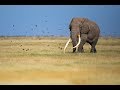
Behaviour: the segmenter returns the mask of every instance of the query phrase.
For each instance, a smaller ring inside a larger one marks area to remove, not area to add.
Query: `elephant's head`
[[[74,50],[73,53],[76,49],[76,47],[78,47],[80,43],[81,39],[80,36],[80,32],[82,28],[82,26],[85,20],[85,18],[73,18],[71,21],[70,26],[69,24],[70,34],[70,38],[66,44],[64,50],[65,53],[65,50],[67,47],[70,41],[71,39],[72,41],[72,42]]]

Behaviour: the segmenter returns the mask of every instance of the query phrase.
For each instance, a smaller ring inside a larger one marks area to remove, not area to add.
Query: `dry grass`
[[[0,84],[66,84],[72,85],[77,84],[110,84],[108,85],[115,84],[120,84],[120,39],[114,38],[100,38],[98,43],[96,47],[97,49],[97,53],[95,54],[89,53],[91,47],[87,44],[85,44],[84,49],[85,49],[85,53],[79,54],[81,53],[72,53],[72,45],[70,44],[67,49],[65,54],[63,53],[63,49],[66,42],[68,38],[62,37],[11,37],[7,38],[1,37],[0,40]]]

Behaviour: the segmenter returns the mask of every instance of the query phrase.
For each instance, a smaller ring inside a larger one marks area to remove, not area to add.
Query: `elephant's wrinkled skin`
[[[97,43],[99,37],[100,31],[100,30],[97,24],[94,22],[86,18],[73,18],[71,21],[70,25],[69,26],[70,32],[70,36],[72,40],[73,47],[77,44],[78,40],[78,35],[80,35],[81,41],[78,47],[78,52],[84,52],[83,46],[86,42],[90,44],[91,45],[91,49],[90,52],[96,53],[96,48],[95,47]],[[73,48],[73,52],[77,51],[76,50],[76,48]]]

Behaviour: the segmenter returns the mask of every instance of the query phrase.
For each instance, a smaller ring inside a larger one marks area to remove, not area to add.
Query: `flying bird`
[[[35,25],[36,27],[38,26],[36,25]]]

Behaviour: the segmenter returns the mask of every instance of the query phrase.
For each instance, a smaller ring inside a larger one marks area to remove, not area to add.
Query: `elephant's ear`
[[[70,23],[69,26],[70,31],[71,29],[71,25],[73,21],[74,18],[73,18]]]
[[[71,24],[69,24],[69,29],[71,29]]]
[[[90,30],[90,26],[86,21],[81,28],[80,33],[83,34],[88,34]]]

